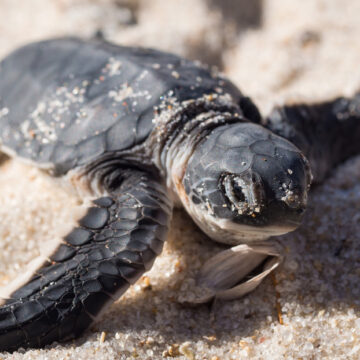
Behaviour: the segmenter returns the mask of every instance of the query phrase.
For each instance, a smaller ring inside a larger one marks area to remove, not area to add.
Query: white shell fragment
[[[251,245],[243,244],[236,246],[221,252],[211,258],[205,263],[200,271],[194,291],[195,297],[190,300],[186,300],[186,302],[198,304],[207,302],[214,298],[226,300],[230,300],[237,299],[253,291],[262,281],[267,276],[275,269],[279,266],[283,259],[283,252],[281,246],[276,241],[269,241],[266,243],[259,243]],[[249,279],[249,274],[264,262],[260,272],[253,274]]]

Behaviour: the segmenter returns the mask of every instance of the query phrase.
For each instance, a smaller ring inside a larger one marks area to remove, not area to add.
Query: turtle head
[[[250,123],[238,123],[217,127],[192,150],[192,154],[188,159],[181,182],[181,187],[177,186],[178,194],[187,210],[202,230],[215,240],[233,244],[255,240],[261,240],[273,235],[284,234],[297,228],[301,221],[307,202],[307,195],[311,180],[311,172],[307,161],[299,149],[285,139],[275,135],[261,126]]]

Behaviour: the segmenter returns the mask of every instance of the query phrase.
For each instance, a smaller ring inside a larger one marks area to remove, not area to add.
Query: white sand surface
[[[241,300],[215,303],[194,308],[181,304],[182,298],[191,296],[195,276],[202,263],[222,247],[212,242],[196,228],[186,213],[180,210],[175,210],[170,236],[163,253],[157,260],[152,270],[111,307],[102,319],[76,341],[60,345],[54,344],[43,349],[0,354],[0,359],[160,359],[164,358],[217,360],[232,359],[360,359],[360,160],[359,156],[338,168],[324,184],[313,189],[308,211],[304,223],[298,230],[278,239],[286,247],[286,259],[283,265],[254,292]],[[356,0],[146,0],[55,0],[0,0],[0,56],[32,40],[65,35],[90,36],[100,29],[108,40],[121,44],[134,44],[159,48],[217,65],[247,94],[251,96],[265,114],[273,105],[295,100],[315,101],[342,94],[350,95],[360,87],[360,2]],[[70,221],[79,201],[57,187],[38,170],[11,160],[2,164],[0,174],[0,283],[5,284],[22,272],[26,264],[38,254],[46,241],[56,236],[58,228]]]

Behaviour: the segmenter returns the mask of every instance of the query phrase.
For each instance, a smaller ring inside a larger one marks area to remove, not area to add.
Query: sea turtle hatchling
[[[252,290],[266,274],[276,266],[280,252],[262,241],[270,236],[284,234],[297,228],[305,210],[312,171],[315,181],[321,181],[333,166],[360,150],[360,95],[350,99],[340,98],[322,104],[285,106],[274,110],[269,117],[262,119],[255,105],[228,80],[205,66],[168,53],[147,49],[117,46],[97,39],[85,41],[73,37],[34,43],[16,50],[0,63],[0,144],[3,153],[34,164],[76,191],[81,198],[90,200],[89,205],[77,221],[77,226],[63,237],[50,251],[36,261],[32,271],[14,286],[10,286],[2,292],[3,305],[0,309],[0,351],[12,351],[20,347],[37,347],[78,336],[96,319],[105,307],[119,297],[146,271],[150,269],[166,238],[173,204],[182,205],[198,225],[211,239],[236,246],[208,261],[201,272],[200,285],[209,290],[211,296],[235,297]],[[260,266],[260,271],[241,284],[241,278]]]

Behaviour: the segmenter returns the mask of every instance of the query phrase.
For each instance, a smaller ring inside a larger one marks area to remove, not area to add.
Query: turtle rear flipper
[[[265,126],[275,133],[285,138],[297,146],[304,154],[309,159],[315,182],[320,182],[324,180],[329,171],[348,158],[357,154],[360,152],[360,93],[351,98],[337,98],[331,101],[307,105],[305,104],[288,105],[281,107],[276,107],[265,121]]]
[[[98,198],[79,222],[79,226],[69,233],[48,261],[33,276],[31,280],[14,292],[0,309],[0,351],[13,351],[20,347],[40,347],[55,341],[66,340],[77,336],[89,326],[106,306],[118,298],[146,271],[150,269],[157,255],[161,252],[169,224],[171,204],[167,197],[165,187],[145,173],[132,171],[120,184],[114,179],[108,183],[108,196]]]

